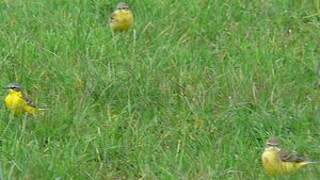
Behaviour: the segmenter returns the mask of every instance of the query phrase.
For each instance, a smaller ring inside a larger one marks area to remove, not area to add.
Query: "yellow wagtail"
[[[116,9],[111,15],[109,22],[111,28],[113,32],[118,32],[127,31],[129,28],[133,23],[133,15],[127,4],[123,2],[121,2],[117,4]]]
[[[266,141],[266,146],[263,153],[262,154],[262,162],[264,169],[267,174],[271,176],[284,174],[288,174],[297,170],[303,167],[308,164],[313,163],[317,163],[305,160],[302,156],[297,156],[299,155],[289,153],[281,149],[280,149],[278,140],[275,138],[271,138]]]
[[[31,99],[28,98],[22,91],[20,85],[16,84],[17,83],[12,83],[5,87],[5,89],[8,89],[8,93],[4,100],[5,104],[5,105],[13,114],[17,115],[26,114],[31,115],[35,115],[36,111],[38,110],[34,105]]]

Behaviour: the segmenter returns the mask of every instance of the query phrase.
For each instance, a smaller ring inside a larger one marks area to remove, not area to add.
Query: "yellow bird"
[[[302,157],[295,154],[291,154],[281,149],[280,149],[278,140],[275,138],[271,138],[266,141],[266,146],[263,153],[262,154],[262,162],[264,169],[267,174],[271,176],[287,174],[294,172],[308,164],[315,163],[317,162],[306,161],[308,160],[306,160]]]
[[[133,15],[127,4],[123,2],[121,2],[117,4],[116,9],[111,15],[109,22],[111,28],[113,32],[118,32],[127,31],[133,23]]]
[[[5,87],[5,89],[8,89],[8,93],[4,100],[5,105],[13,114],[17,115],[26,114],[31,115],[35,115],[38,109],[35,107],[31,99],[28,98],[21,90],[21,86],[15,83],[12,83]]]

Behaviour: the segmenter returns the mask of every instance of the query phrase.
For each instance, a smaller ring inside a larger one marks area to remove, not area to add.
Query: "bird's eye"
[[[278,146],[277,144],[269,143],[266,144],[269,146],[275,147]]]

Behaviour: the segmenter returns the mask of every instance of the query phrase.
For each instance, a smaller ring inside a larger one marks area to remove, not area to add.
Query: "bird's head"
[[[9,92],[20,92],[21,90],[21,86],[19,84],[15,83],[12,83],[4,87],[4,89],[8,89]]]
[[[125,3],[123,2],[119,2],[116,7],[117,10],[129,10],[129,6]]]
[[[266,148],[269,149],[279,149],[279,146],[280,144],[277,138],[273,137],[271,138],[269,138],[266,142]]]

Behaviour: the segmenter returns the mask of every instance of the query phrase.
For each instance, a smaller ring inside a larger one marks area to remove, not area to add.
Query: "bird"
[[[16,83],[12,83],[3,88],[8,89],[8,93],[6,96],[4,100],[5,106],[15,115],[27,114],[28,115],[34,116],[38,110],[30,98],[27,97],[22,91],[22,89],[20,85]]]
[[[265,149],[264,150],[261,157],[262,159],[262,164],[266,173],[270,176],[283,175],[292,173],[309,164],[316,163],[318,162],[309,161],[307,160],[303,157],[293,153],[290,153],[282,149],[280,149],[280,144],[277,138],[272,137],[267,140]]]
[[[133,14],[129,7],[126,3],[122,2],[119,2],[116,7],[115,11],[111,14],[111,16],[109,20],[109,24],[113,32],[121,32],[128,31],[128,29],[132,26],[133,22]]]

